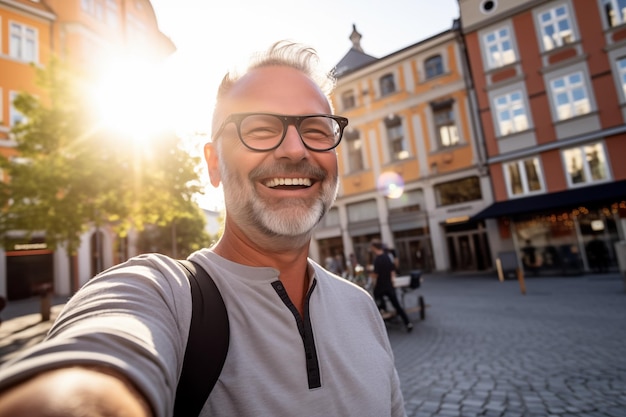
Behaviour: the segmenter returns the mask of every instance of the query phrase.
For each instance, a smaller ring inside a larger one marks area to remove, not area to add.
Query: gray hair
[[[305,45],[286,40],[282,40],[275,43],[266,51],[253,56],[247,67],[243,72],[229,71],[224,77],[218,89],[217,96],[217,103],[225,95],[236,82],[249,72],[255,69],[271,66],[284,66],[293,68],[303,73],[315,82],[328,99],[330,105],[331,103],[330,96],[335,86],[335,76],[330,72],[321,70],[318,54],[314,48]]]

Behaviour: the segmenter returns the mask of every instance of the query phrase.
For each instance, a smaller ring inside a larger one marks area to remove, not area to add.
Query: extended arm
[[[76,417],[80,416],[107,417],[153,417],[152,412],[141,394],[120,374],[109,370],[78,367],[71,367],[44,372],[0,394],[0,417]]]

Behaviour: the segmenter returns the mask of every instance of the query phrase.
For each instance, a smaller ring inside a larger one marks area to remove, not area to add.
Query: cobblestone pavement
[[[567,277],[526,277],[526,295],[521,294],[519,283],[515,280],[500,282],[494,277],[463,276],[459,277],[427,276],[419,291],[426,301],[426,319],[420,322],[418,313],[410,314],[415,326],[412,333],[406,334],[400,325],[394,322],[387,324],[402,384],[408,417],[486,416],[490,417],[603,416],[617,417],[626,416],[626,293],[621,276],[614,274]],[[416,303],[407,296],[407,305]]]

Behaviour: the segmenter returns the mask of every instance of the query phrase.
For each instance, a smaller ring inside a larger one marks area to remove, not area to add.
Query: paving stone
[[[399,328],[388,327],[405,398],[421,398],[443,404],[440,408],[419,406],[419,412],[433,412],[436,417],[451,404],[460,405],[460,415],[512,417],[544,417],[552,415],[560,417],[626,417],[626,366],[622,365],[626,358],[626,297],[621,277],[617,274],[561,277],[533,277],[527,280],[527,295],[521,296],[516,280],[498,281],[495,276],[464,276],[426,275],[420,291],[429,307],[426,318],[408,335]],[[414,407],[412,401],[406,408]]]

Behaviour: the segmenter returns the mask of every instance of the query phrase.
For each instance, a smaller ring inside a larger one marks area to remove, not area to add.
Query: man
[[[278,42],[241,74],[227,74],[219,88],[214,116],[212,142],[205,146],[205,157],[212,185],[223,184],[226,212],[224,235],[214,247],[196,252],[189,257],[207,270],[214,280],[226,304],[230,327],[230,343],[224,368],[200,416],[405,416],[403,401],[387,335],[381,317],[368,294],[347,281],[330,274],[307,257],[313,229],[333,203],[338,187],[338,165],[335,151],[348,120],[331,115],[329,79],[314,72],[315,51],[297,44]],[[49,339],[0,372],[0,416],[84,416],[171,416],[190,323],[191,299],[189,283],[176,261],[155,254],[136,257],[95,277],[72,298],[50,332]]]
[[[377,240],[373,240],[370,247],[374,257],[372,273],[372,278],[375,282],[373,292],[374,298],[382,314],[386,313],[385,298],[388,298],[396,312],[402,320],[408,333],[413,330],[413,325],[399,302],[393,282],[396,267],[393,260],[385,250],[384,244]]]

